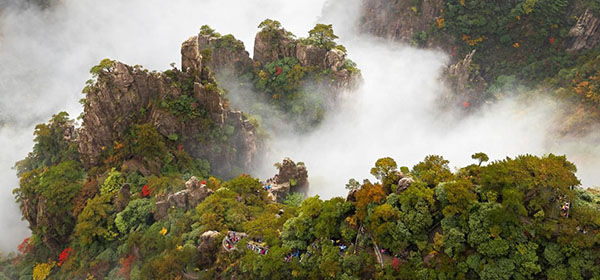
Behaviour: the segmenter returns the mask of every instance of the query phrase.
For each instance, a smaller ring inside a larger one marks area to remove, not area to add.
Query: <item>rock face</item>
[[[285,158],[282,163],[278,163],[274,166],[278,167],[279,173],[266,181],[266,185],[273,200],[280,202],[282,202],[290,191],[307,193],[308,187],[308,173],[304,164],[299,161],[296,165],[290,158]]]
[[[221,235],[218,231],[208,231],[203,233],[200,237],[199,244],[197,248],[200,258],[199,262],[204,266],[210,266],[216,259],[217,253],[219,250]]]
[[[182,71],[186,72],[190,72],[190,70],[197,69],[202,69],[200,51],[198,40],[198,36],[195,36],[190,38],[183,43],[181,48],[182,62]]]
[[[128,204],[131,198],[131,190],[130,185],[126,183],[121,188],[118,193],[115,194],[114,201],[115,211],[120,212],[124,210]]]
[[[282,28],[277,30],[272,30],[262,31],[256,34],[254,46],[254,56],[253,54],[254,61],[258,62],[262,65],[265,65],[269,63],[285,57],[296,57],[296,40],[284,29]]]
[[[208,59],[207,64],[211,70],[217,73],[226,71],[235,74],[239,74],[247,71],[252,68],[253,62],[250,58],[248,53],[245,49],[243,42],[236,39],[232,36],[228,35],[217,37],[200,34],[198,36],[190,38],[192,40],[196,39],[200,53],[205,53],[207,49],[211,52],[206,55],[210,55],[210,59]]]
[[[207,188],[205,184],[201,184],[199,180],[193,176],[185,183],[186,189],[170,194],[164,199],[156,202],[156,210],[154,213],[154,220],[160,220],[168,215],[168,209],[173,208],[190,209],[194,208],[208,197],[214,193],[211,189]]]
[[[326,68],[326,60],[328,51],[326,49],[317,47],[318,46],[299,44],[296,49],[295,57],[296,57],[301,65],[305,67],[313,67]]]
[[[572,42],[567,50],[568,51],[573,52],[583,50],[591,49],[597,46],[600,40],[600,19],[593,14],[588,8],[584,13],[578,20],[575,26],[571,28],[569,32],[569,36],[572,37]]]
[[[201,55],[197,37],[193,37],[182,44],[182,65],[184,72],[174,69],[164,73],[150,72],[118,62],[111,62],[98,72],[96,83],[91,86],[87,92],[82,126],[79,132],[79,149],[84,165],[88,168],[99,163],[104,150],[112,148],[114,143],[124,141],[133,126],[148,123],[155,127],[162,136],[176,135],[183,148],[193,157],[209,160],[215,173],[224,177],[234,168],[249,169],[259,149],[259,140],[256,135],[256,129],[242,113],[230,110],[226,101],[221,95],[213,76]],[[144,159],[143,162],[153,173],[160,169],[160,162],[154,162],[150,159]],[[222,137],[211,137],[216,130],[226,134],[226,140]]]
[[[467,108],[472,105],[476,105],[482,102],[482,98],[480,96],[487,86],[485,81],[472,66],[472,59],[476,51],[474,50],[465,56],[465,58],[452,65],[448,66],[445,71],[444,81],[453,92],[446,94],[443,98],[443,103],[451,106],[457,103],[463,103],[463,107]]]
[[[420,6],[414,5],[411,1],[391,0],[362,0],[362,9],[363,12],[359,26],[360,31],[371,34],[376,36],[399,41],[411,42],[415,34],[419,32],[428,30],[431,24],[441,15],[441,11],[444,7],[443,0],[426,0],[420,1]]]
[[[409,177],[404,177],[406,178],[402,178],[398,181],[397,186],[398,186],[396,192],[398,194],[410,187],[411,185],[414,181],[413,179]]]

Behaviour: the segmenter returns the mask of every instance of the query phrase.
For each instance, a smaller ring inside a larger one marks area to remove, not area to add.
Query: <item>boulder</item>
[[[159,220],[167,216],[169,208],[191,209],[195,208],[200,203],[205,200],[209,196],[215,193],[205,185],[200,182],[194,175],[185,184],[186,189],[167,195],[167,199],[160,200],[156,202],[156,210],[154,214],[155,220]]]
[[[345,57],[346,55],[340,50],[336,49],[332,49],[332,50],[327,51],[325,61],[327,68],[331,69],[331,71],[336,72],[342,69],[344,65],[345,61]]]
[[[202,233],[199,239],[199,244],[197,248],[199,256],[199,264],[206,266],[210,266],[216,259],[217,253],[219,249],[220,241],[221,234],[216,231],[208,231],[203,233]]]
[[[270,187],[268,190],[270,198],[278,202],[282,202],[290,191],[307,193],[308,189],[308,173],[304,164],[300,162],[296,164],[290,158],[286,158],[280,163],[275,164],[279,171],[275,176],[266,181],[265,185]]]
[[[289,184],[300,187],[307,184],[308,173],[306,168],[304,164],[300,162],[297,164],[289,158],[285,158],[281,163],[277,163],[276,166],[280,172],[274,177],[275,184],[281,184],[288,183],[294,180],[296,184]]]
[[[194,208],[198,204],[205,200],[209,196],[215,193],[205,185],[200,184],[199,180],[193,176],[186,183],[186,188],[188,195],[188,208]]]
[[[311,67],[326,68],[327,66],[326,61],[328,52],[325,48],[321,48],[313,45],[306,45],[301,43],[296,46],[296,52],[295,56],[303,67]],[[334,54],[331,54],[332,58],[333,58]]]
[[[153,214],[154,220],[158,221],[159,220],[165,218],[168,214],[169,207],[169,203],[167,201],[163,200],[164,201],[157,201],[155,205],[156,207],[156,209],[154,213]]]
[[[270,197],[275,201],[279,202],[279,203],[283,202],[287,195],[290,191],[290,186],[289,182],[285,182],[287,183],[279,184],[273,184],[271,185],[271,189],[269,190],[270,194]]]
[[[189,208],[188,207],[188,190],[183,190],[178,192],[177,192],[168,196],[167,200],[170,206],[185,209]]]
[[[406,178],[402,178],[398,181],[397,186],[398,186],[396,192],[396,193],[400,194],[399,193],[407,189],[414,181],[413,179],[409,177],[404,177]]]

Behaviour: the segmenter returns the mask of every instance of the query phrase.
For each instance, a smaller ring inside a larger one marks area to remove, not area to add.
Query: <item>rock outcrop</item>
[[[234,38],[232,35],[218,36],[213,36],[200,34],[197,36],[192,38],[192,39],[196,38],[201,55],[202,53],[211,57],[206,62],[210,69],[216,73],[228,72],[236,75],[249,71],[253,65],[253,61],[250,59],[249,54],[245,49],[243,42]]]
[[[586,50],[591,49],[597,46],[600,41],[600,19],[594,15],[592,11],[588,8],[584,13],[578,20],[574,27],[571,28],[569,32],[569,36],[572,37],[572,41],[567,51],[574,52],[582,50]]]
[[[280,28],[275,30],[270,29],[264,30],[256,34],[255,39],[253,60],[263,65],[264,65],[285,57],[296,57],[296,41],[291,34],[284,29]]]
[[[221,95],[213,76],[201,54],[197,37],[193,37],[182,44],[182,71],[175,69],[162,73],[152,72],[118,62],[104,62],[97,66],[97,81],[88,88],[85,101],[82,127],[79,131],[79,148],[84,166],[89,167],[99,164],[105,151],[111,149],[115,143],[126,141],[134,125],[151,124],[165,139],[171,135],[176,135],[184,150],[194,157],[208,160],[216,175],[226,176],[234,169],[249,170],[260,146],[254,125],[241,113],[228,108],[228,103]],[[160,162],[146,158],[141,161],[154,172],[160,168]]]
[[[195,207],[209,196],[215,193],[205,185],[200,182],[197,178],[193,176],[185,183],[186,189],[167,195],[165,199],[160,200],[156,202],[156,209],[154,213],[154,219],[159,220],[167,216],[169,208],[191,209]]]
[[[254,46],[254,55],[251,59],[242,42],[229,35],[221,36],[217,34],[213,35],[206,35],[200,34],[186,41],[185,59],[182,63],[185,70],[187,65],[193,64],[186,57],[196,57],[197,52],[186,50],[195,48],[197,43],[200,55],[204,53],[210,54],[210,59],[205,63],[218,75],[227,74],[242,75],[253,71],[258,72],[261,68],[270,63],[287,57],[296,59],[300,65],[312,71],[330,73],[328,78],[323,80],[329,89],[334,90],[355,88],[360,80],[360,71],[349,71],[346,67],[346,54],[338,49],[328,49],[309,44],[299,39],[295,39],[291,33],[282,28],[266,28],[256,34]]]
[[[396,193],[398,193],[398,194],[410,187],[411,185],[414,181],[412,178],[408,177],[403,177],[405,178],[402,178],[398,181],[397,186]]]
[[[208,231],[201,234],[199,240],[199,244],[197,248],[198,253],[200,258],[199,259],[200,264],[206,266],[210,266],[216,259],[217,253],[219,250],[221,235],[218,231]]]
[[[282,163],[275,164],[279,171],[275,176],[269,179],[265,183],[271,197],[275,201],[282,202],[290,191],[306,193],[308,190],[308,173],[305,166],[302,162],[294,163],[290,158],[285,158]]]
[[[451,90],[451,92],[443,96],[443,104],[453,106],[456,104],[462,104],[463,108],[468,108],[472,105],[477,105],[484,101],[481,95],[487,85],[485,81],[472,64],[473,57],[476,51],[474,50],[465,56],[465,58],[447,67],[443,76],[443,79],[446,84]]]

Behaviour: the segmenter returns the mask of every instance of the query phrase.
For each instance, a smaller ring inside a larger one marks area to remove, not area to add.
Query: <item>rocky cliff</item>
[[[495,98],[516,90],[517,85],[522,86],[521,90],[543,87],[543,92],[550,93],[576,106],[587,106],[588,116],[598,115],[597,103],[594,94],[581,95],[578,87],[566,84],[574,80],[565,73],[573,72],[577,78],[592,83],[596,80],[587,62],[598,55],[600,38],[599,6],[588,1],[503,1],[497,2],[466,0],[457,1],[427,0],[405,1],[361,0],[362,15],[358,27],[360,31],[387,39],[411,44],[420,47],[441,49],[448,53],[450,60],[442,78],[449,88],[443,99],[446,106],[470,107],[486,102],[493,102]],[[561,89],[551,92],[557,83],[567,91]],[[564,93],[569,92],[567,99]]]
[[[472,64],[472,60],[476,50],[473,51],[454,64],[448,66],[444,71],[442,78],[448,89],[441,98],[442,104],[449,106],[461,106],[465,109],[479,105],[484,102],[483,93],[487,85],[485,81],[481,76],[477,70]]]
[[[255,132],[255,128],[241,112],[231,110],[228,106],[228,101],[223,98],[206,60],[201,56],[198,37],[193,37],[182,44],[182,71],[176,69],[168,70],[162,73],[152,72],[120,63],[106,60],[92,70],[97,78],[84,90],[86,94],[82,126],[79,131],[79,149],[84,165],[90,167],[107,158],[106,152],[114,152],[119,143],[133,143],[146,140],[138,137],[152,138],[140,132],[136,134],[136,126],[147,124],[154,128],[164,138],[179,145],[179,150],[184,150],[193,157],[208,160],[217,174],[224,175],[236,169],[249,169],[257,153],[260,144]],[[145,157],[136,159],[156,170],[163,164],[152,158]]]
[[[361,4],[362,16],[359,25],[359,30],[380,37],[388,39],[408,42],[412,41],[416,34],[424,31],[428,31],[432,23],[439,18],[444,7],[444,1],[440,0],[407,1],[395,0],[391,1],[387,0],[364,0]]]
[[[262,70],[269,64],[287,58],[292,58],[298,61],[300,65],[310,72],[328,72],[328,78],[323,80],[328,88],[335,91],[354,88],[360,80],[360,73],[353,65],[349,68],[345,51],[338,49],[312,44],[306,40],[296,39],[292,33],[277,25],[273,27],[263,28],[255,37],[253,59],[251,59],[242,42],[229,35],[221,36],[217,33],[200,33],[197,38],[200,51],[210,55],[208,66],[218,74],[225,72],[233,73],[239,76]]]

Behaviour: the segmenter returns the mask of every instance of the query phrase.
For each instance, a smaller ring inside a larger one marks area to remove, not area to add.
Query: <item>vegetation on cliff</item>
[[[479,279],[592,279],[600,277],[599,261],[600,193],[594,189],[586,190],[579,187],[575,166],[562,156],[548,155],[541,157],[525,155],[484,164],[489,159],[482,152],[472,156],[477,163],[452,171],[449,162],[439,156],[429,156],[412,168],[400,167],[392,158],[381,158],[371,170],[376,182],[349,180],[347,198],[336,197],[325,201],[314,195],[297,204],[294,193],[282,204],[269,197],[271,189],[257,179],[244,174],[227,182],[205,174],[200,177],[210,194],[193,207],[172,206],[164,217],[156,217],[158,202],[167,198],[175,203],[187,177],[181,171],[144,175],[124,167],[103,172],[83,169],[77,161],[66,158],[47,164],[35,148],[29,159],[41,167],[23,172],[21,186],[16,190],[26,218],[30,221],[33,235],[20,246],[20,254],[10,262],[2,261],[1,276],[10,279],[183,279],[223,279],[244,277],[251,279]],[[69,149],[63,134],[53,134],[49,140],[59,143],[59,153]],[[33,201],[37,201],[36,218],[27,217]],[[37,138],[36,149],[45,141]],[[49,124],[56,122],[63,115],[57,115]],[[234,232],[240,237],[231,241]]]
[[[211,38],[200,43],[201,53],[211,57],[211,69],[215,69],[217,79],[223,76],[225,88],[233,84],[249,85],[247,95],[242,97],[251,104],[245,104],[247,112],[261,119],[273,119],[273,115],[282,115],[287,123],[292,125],[297,131],[309,131],[321,122],[327,109],[335,106],[338,92],[353,89],[360,79],[360,72],[355,63],[346,58],[346,48],[334,42],[338,38],[334,33],[332,25],[318,24],[310,31],[308,37],[296,39],[295,35],[283,28],[280,22],[267,18],[257,26],[260,30],[255,37],[254,56],[252,60],[239,41],[230,35],[222,36],[208,26],[202,26],[199,36],[199,41]],[[238,47],[222,49],[224,45]],[[232,91],[240,90],[234,87]],[[239,42],[236,44],[226,42]]]

